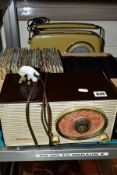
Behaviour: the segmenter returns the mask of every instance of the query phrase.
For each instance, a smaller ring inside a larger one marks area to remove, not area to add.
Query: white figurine
[[[39,76],[40,76],[39,72],[38,72],[33,68],[29,66],[22,66],[19,71],[19,75],[21,76],[20,82],[18,83],[22,83],[21,82],[26,80],[27,79],[28,81],[32,80],[30,81],[37,82]]]

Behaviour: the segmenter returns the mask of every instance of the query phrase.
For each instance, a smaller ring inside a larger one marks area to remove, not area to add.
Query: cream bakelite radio
[[[39,80],[34,86],[28,85],[24,82],[20,84],[19,82],[20,76],[17,74],[11,74],[7,75],[1,92],[0,99],[0,114],[3,133],[6,146],[40,145],[73,143],[90,142],[110,141],[112,134],[115,121],[116,117],[117,107],[117,91],[116,89],[107,78],[104,73],[94,72],[86,73],[65,73],[43,74]],[[32,93],[32,98],[29,99],[30,93]]]
[[[37,49],[38,48],[42,49],[45,48],[56,48],[62,53],[87,53],[98,52],[102,52],[104,47],[104,29],[101,27],[93,24],[73,23],[45,23],[47,24],[33,25],[29,25],[28,28],[30,34],[29,41],[30,47],[33,48]]]

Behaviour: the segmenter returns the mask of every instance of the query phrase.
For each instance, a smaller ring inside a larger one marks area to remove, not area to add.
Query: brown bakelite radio
[[[25,94],[32,88],[31,85],[21,84],[18,83],[20,78],[19,74],[11,74],[7,75],[1,92],[0,101],[0,115],[4,138],[6,146],[11,146],[34,145],[63,144],[74,143],[91,142],[95,142],[110,141],[112,134],[116,116],[117,108],[117,93],[116,89],[107,78],[104,73],[96,73],[98,72],[89,73],[75,73],[43,74],[38,82],[35,87],[33,98],[31,99],[29,105],[28,95]],[[46,88],[44,88],[45,84],[46,79]],[[42,82],[43,80],[44,84]]]

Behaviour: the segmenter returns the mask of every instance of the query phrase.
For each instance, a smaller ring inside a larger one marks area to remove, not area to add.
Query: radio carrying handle
[[[81,29],[87,30],[91,29],[92,30],[99,30],[99,33],[100,37],[104,39],[105,37],[105,33],[104,29],[100,26],[94,24],[88,23],[84,23],[68,22],[50,22],[50,19],[49,18],[41,17],[40,18],[36,18],[32,19],[27,22],[27,29],[29,32],[29,41],[31,38],[31,34],[34,35],[38,33],[38,35],[41,31],[54,30],[63,30],[61,29],[68,30],[83,30]]]

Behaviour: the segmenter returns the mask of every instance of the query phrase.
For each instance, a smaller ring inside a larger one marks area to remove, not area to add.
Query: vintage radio
[[[81,53],[98,52],[102,52],[104,47],[104,29],[101,27],[93,24],[73,23],[50,23],[40,24],[36,23],[36,25],[34,21],[31,23],[30,21],[28,24],[28,28],[30,35],[29,39],[30,47],[33,48],[55,48],[59,49],[61,53]]]
[[[106,77],[104,73],[98,72],[75,73],[43,74],[37,84],[34,85],[34,93],[30,99],[29,97],[33,87],[24,83],[18,84],[20,77],[18,74],[11,74],[7,75],[0,95],[0,115],[4,139],[6,146],[13,146],[32,145],[63,144],[70,143],[93,142],[107,141],[111,140],[111,138],[115,121],[117,109],[117,90]]]

